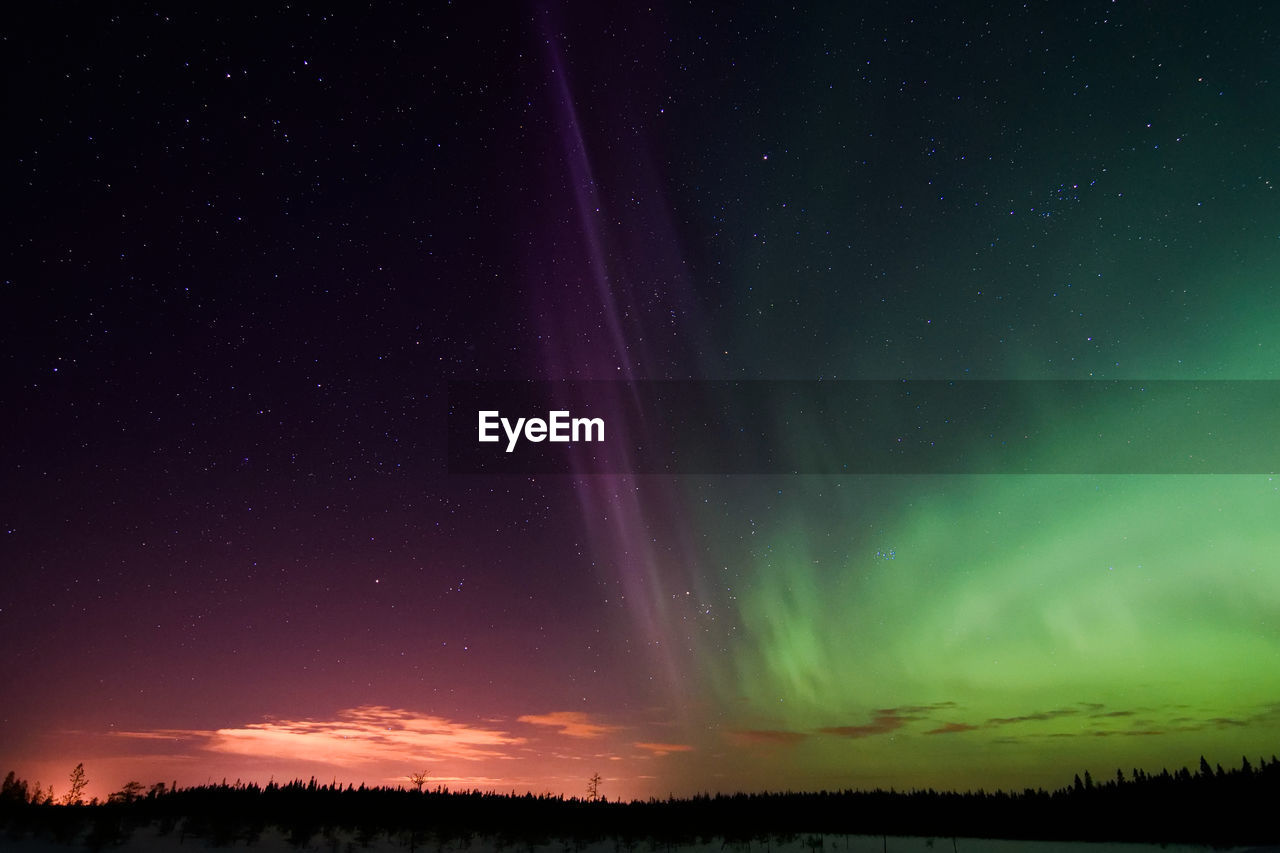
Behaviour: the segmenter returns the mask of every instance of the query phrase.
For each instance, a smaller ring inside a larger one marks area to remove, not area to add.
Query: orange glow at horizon
[[[340,710],[329,718],[273,719],[213,729],[158,729],[112,732],[102,735],[69,732],[59,750],[68,758],[21,762],[19,775],[47,786],[52,778],[56,797],[64,793],[67,773],[77,761],[84,761],[90,781],[84,796],[104,799],[127,781],[177,783],[182,787],[239,782],[260,784],[315,777],[321,784],[410,787],[409,774],[427,770],[426,788],[477,789],[486,791],[585,796],[587,780],[597,771],[605,778],[601,791],[611,799],[645,798],[653,795],[658,760],[695,750],[692,745],[660,742],[640,727],[617,724],[581,711],[556,711],[473,724],[399,708],[371,705]]]

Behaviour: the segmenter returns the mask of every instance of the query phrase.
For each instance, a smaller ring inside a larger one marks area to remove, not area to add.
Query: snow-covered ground
[[[670,846],[664,844],[599,842],[580,846],[572,841],[530,845],[477,837],[465,845],[455,841],[442,845],[430,838],[411,839],[408,834],[380,835],[364,846],[351,833],[318,834],[300,848],[277,830],[266,830],[251,846],[242,841],[232,845],[216,846],[212,841],[188,836],[184,839],[176,832],[161,836],[153,829],[141,829],[121,845],[104,849],[126,853],[164,853],[169,850],[184,853],[209,853],[244,850],[266,853],[400,853],[413,850],[417,853],[887,853],[1086,853],[1202,853],[1216,848],[1191,845],[1019,841],[958,838],[897,837],[826,835],[802,835],[789,841],[713,842]],[[0,836],[0,849],[9,853],[69,853],[85,849],[82,843],[62,844],[47,840],[31,839],[14,840]],[[1229,853],[1280,853],[1280,846],[1228,848]]]

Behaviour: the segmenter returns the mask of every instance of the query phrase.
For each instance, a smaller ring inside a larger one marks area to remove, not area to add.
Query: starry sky
[[[1062,786],[1075,772],[1239,762],[1275,752],[1280,735],[1280,488],[1268,463],[1235,475],[1109,473],[852,475],[457,474],[447,467],[450,380],[1280,380],[1280,9],[1267,4],[1011,3],[652,4],[500,3],[31,8],[5,13],[6,141],[0,460],[0,768],[64,791],[71,766],[84,761],[93,796],[127,782],[310,778],[397,785],[424,768],[435,785],[582,795],[595,771],[608,798],[785,788]],[[1061,434],[1107,431],[1114,412],[1055,411]],[[770,434],[780,449],[798,455],[829,440],[815,425]]]

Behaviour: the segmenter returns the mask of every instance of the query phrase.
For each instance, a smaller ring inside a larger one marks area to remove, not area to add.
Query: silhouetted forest
[[[655,846],[711,841],[767,843],[820,834],[1202,843],[1220,845],[1276,843],[1280,838],[1276,809],[1280,801],[1280,761],[1273,757],[1227,771],[1202,759],[1198,769],[1154,774],[1135,769],[1098,782],[1087,772],[1060,790],[942,792],[933,790],[824,791],[694,796],[686,799],[615,802],[544,795],[319,784],[315,779],[262,786],[237,782],[184,788],[159,782],[149,788],[130,781],[104,803],[76,804],[71,794],[83,789],[83,766],[72,773],[72,791],[55,803],[52,789],[42,790],[9,773],[0,792],[0,831],[9,837],[38,837],[102,848],[126,839],[137,827],[150,826],[178,841],[194,836],[226,845],[252,843],[272,826],[300,847],[318,837],[348,836],[360,847],[389,836],[411,848],[462,849],[474,839],[488,839],[499,845],[523,846],[552,841],[581,844],[603,840],[629,846],[642,841]]]

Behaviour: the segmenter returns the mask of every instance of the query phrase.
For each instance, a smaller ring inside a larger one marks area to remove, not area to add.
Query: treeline
[[[945,792],[933,790],[739,794],[629,802],[483,792],[330,785],[298,781],[282,784],[226,783],[186,788],[128,783],[105,803],[66,806],[10,773],[0,793],[0,830],[12,836],[37,836],[101,847],[123,840],[139,827],[150,826],[180,842],[193,835],[224,845],[253,842],[269,828],[277,828],[300,847],[317,836],[349,838],[365,846],[387,835],[412,848],[429,843],[438,849],[463,847],[474,837],[523,846],[554,841],[585,843],[606,839],[622,844],[668,845],[723,839],[728,842],[766,841],[825,834],[1200,843],[1224,845],[1280,843],[1280,824],[1274,814],[1280,799],[1280,761],[1274,757],[1227,770],[1202,760],[1197,771],[1149,773],[1136,769],[1097,783],[1087,772],[1059,790]]]

